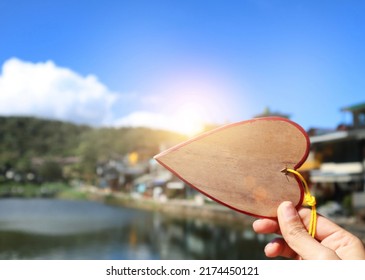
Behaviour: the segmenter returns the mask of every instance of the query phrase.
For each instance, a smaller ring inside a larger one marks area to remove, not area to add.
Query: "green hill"
[[[88,126],[53,120],[42,119],[31,117],[0,117],[0,174],[4,177],[6,172],[10,170],[22,174],[27,172],[44,173],[44,169],[61,168],[63,177],[90,176],[95,172],[96,163],[111,159],[120,158],[132,152],[137,152],[141,161],[147,159],[159,152],[160,143],[176,143],[185,139],[183,136],[171,132],[144,128],[95,128]],[[45,170],[51,175],[49,179],[53,176],[51,170]],[[55,172],[55,176],[60,176],[60,172]]]

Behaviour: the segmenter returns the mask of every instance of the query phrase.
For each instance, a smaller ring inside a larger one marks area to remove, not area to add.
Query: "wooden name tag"
[[[171,148],[155,156],[158,162],[188,184],[212,199],[234,210],[247,214],[260,217],[276,217],[277,208],[282,201],[292,201],[298,208],[303,202],[303,189],[299,180],[294,176],[289,176],[281,171],[286,168],[297,169],[302,165],[308,156],[309,148],[309,139],[305,131],[297,124],[287,119],[274,117],[259,118],[227,125],[198,136]]]

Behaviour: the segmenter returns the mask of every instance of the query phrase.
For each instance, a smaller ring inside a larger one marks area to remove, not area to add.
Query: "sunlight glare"
[[[191,137],[203,131],[205,122],[206,124],[205,110],[203,106],[197,103],[193,102],[188,102],[181,105],[174,114],[172,118],[174,125],[174,129],[179,132]]]

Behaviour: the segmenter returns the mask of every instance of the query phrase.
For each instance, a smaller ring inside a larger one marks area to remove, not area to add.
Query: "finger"
[[[279,229],[279,226],[277,220],[267,219],[259,219],[255,221],[254,222],[252,226],[253,226],[253,230],[257,233],[262,234],[266,234],[277,233]]]
[[[318,214],[317,217],[317,224],[315,238],[320,241],[335,233],[336,232],[344,230],[339,226],[326,218]],[[304,225],[308,228],[310,222],[311,210],[307,208],[301,208],[298,212],[302,220]]]
[[[292,250],[287,244],[283,238],[276,238],[266,245],[265,249],[264,250],[266,256],[272,258],[279,257],[283,257],[293,259],[298,257],[297,253]]]
[[[320,241],[322,245],[335,251],[338,256],[342,259],[365,259],[365,254],[364,245],[361,240],[357,237],[331,221],[325,217],[318,215],[317,218],[317,224],[315,238]],[[302,209],[298,212],[306,226],[309,224],[310,210],[308,209]]]
[[[278,220],[282,235],[289,247],[293,250],[304,259],[339,259],[336,253],[332,250],[322,245],[317,241],[309,235],[297,211],[294,207],[292,202],[284,202],[278,206]]]

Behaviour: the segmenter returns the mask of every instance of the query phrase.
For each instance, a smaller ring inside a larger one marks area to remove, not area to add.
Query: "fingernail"
[[[288,220],[289,220],[296,216],[297,214],[297,212],[292,203],[293,202],[284,202],[282,205],[282,213],[284,218]]]
[[[265,247],[264,250],[269,249],[273,246],[273,242],[268,243]]]

